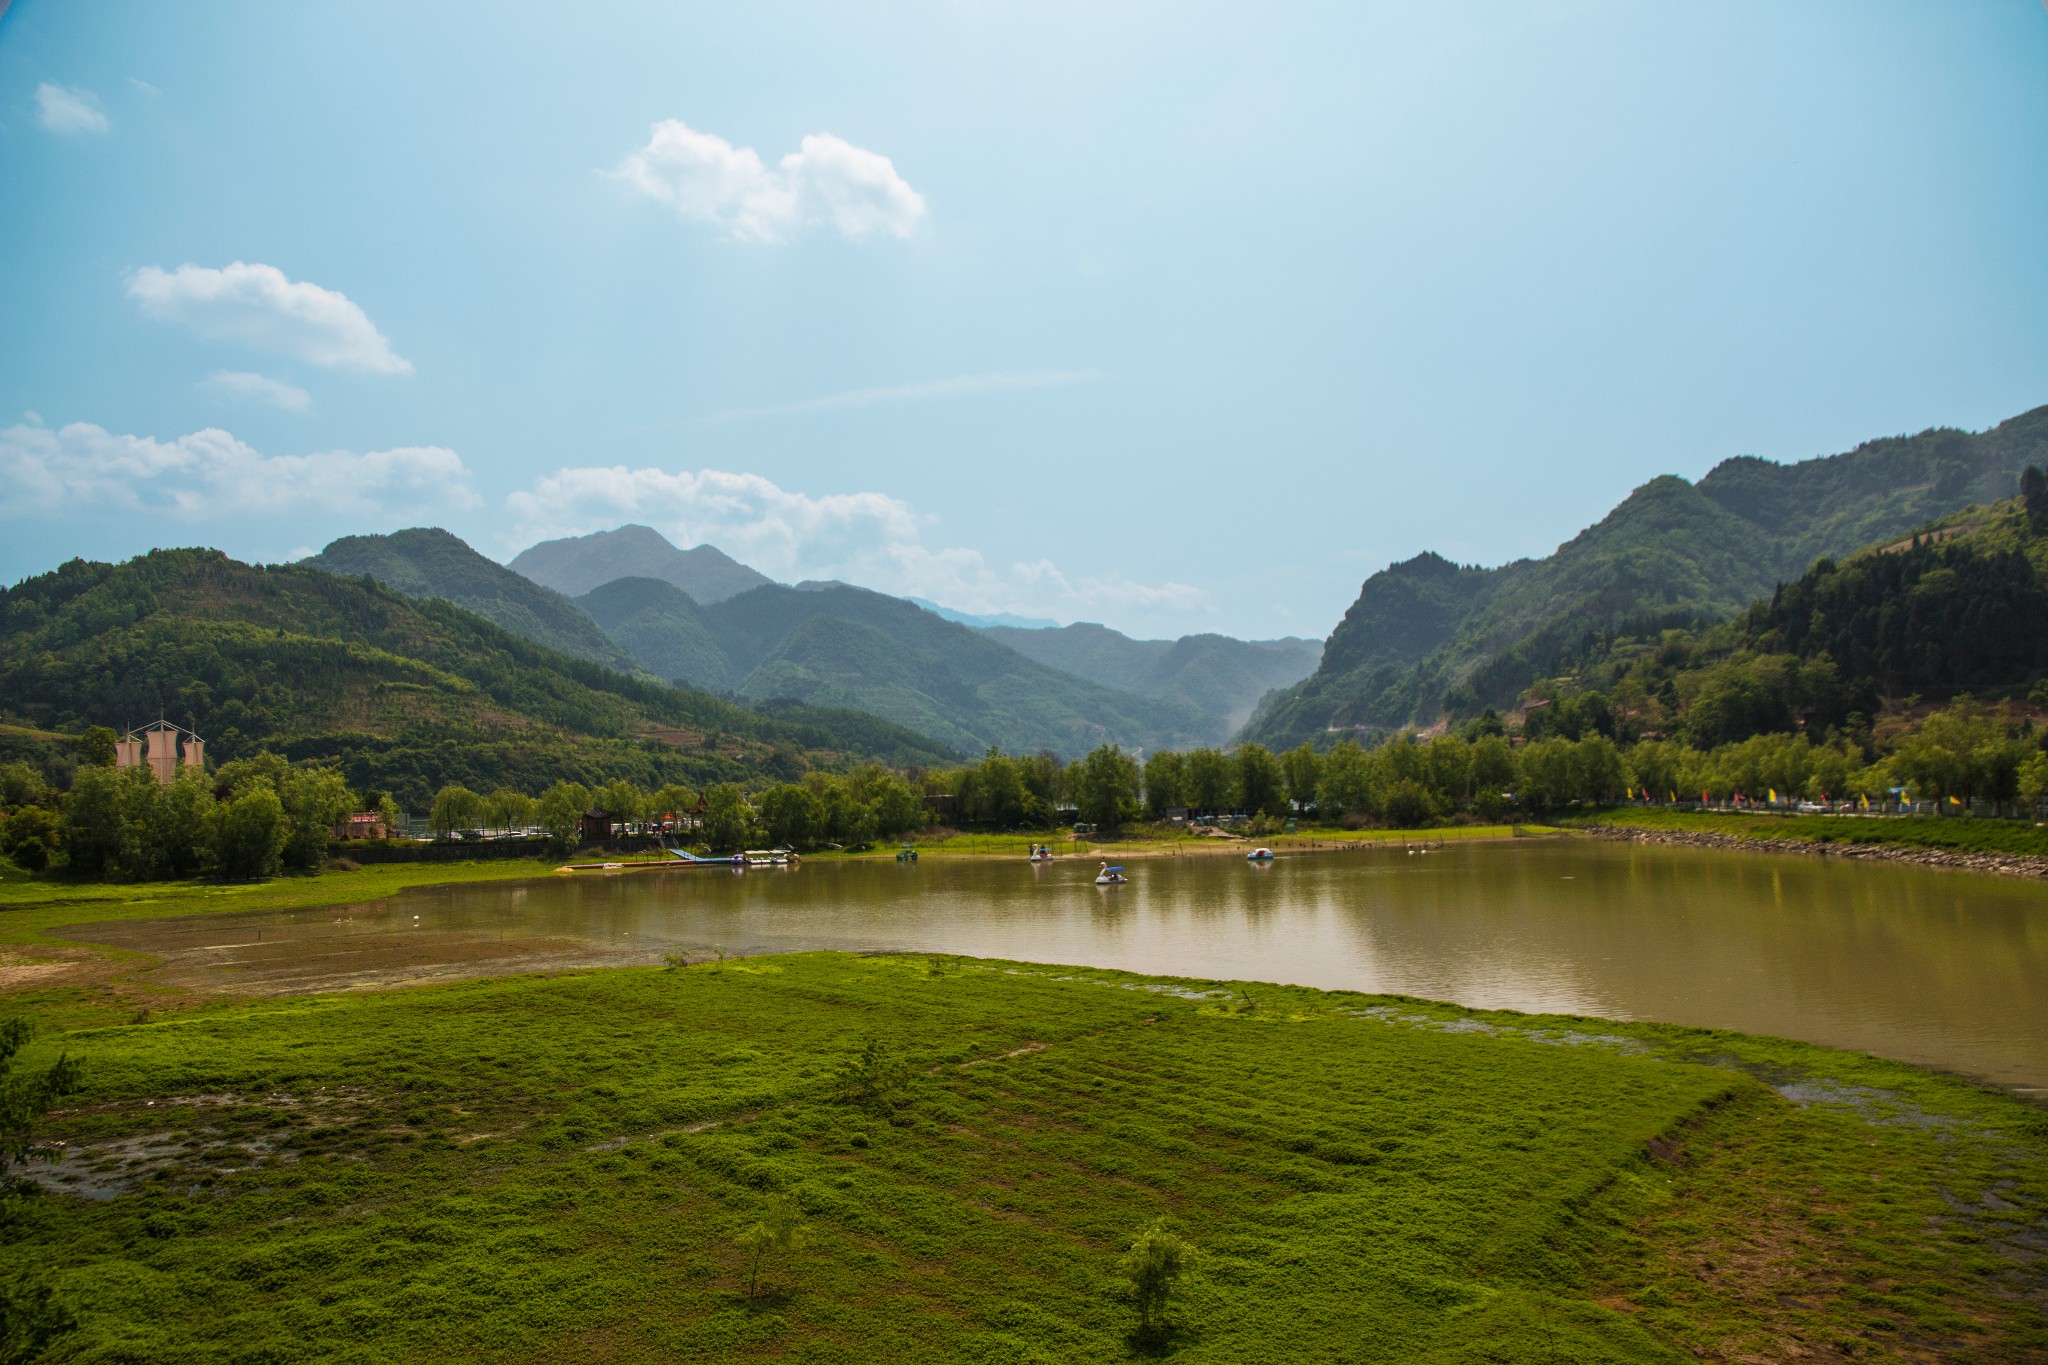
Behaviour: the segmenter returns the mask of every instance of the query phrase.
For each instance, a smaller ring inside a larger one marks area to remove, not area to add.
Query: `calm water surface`
[[[1133,861],[1129,886],[1093,887],[1094,862],[814,863],[797,869],[551,877],[524,883],[426,889],[364,906],[88,926],[71,935],[160,953],[166,980],[240,990],[309,990],[590,962],[659,961],[663,952],[749,952],[828,948],[930,951],[1414,995],[1478,1006],[1656,1020],[1780,1035],[1958,1070],[2025,1091],[2048,1089],[2048,885],[1899,865],[1573,841],[1534,841],[1445,848],[1417,856],[1398,849],[1290,856],[1262,869],[1227,856]]]

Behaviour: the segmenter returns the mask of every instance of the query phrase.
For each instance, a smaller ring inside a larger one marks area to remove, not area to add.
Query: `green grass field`
[[[2048,856],[2048,829],[2025,821],[1920,816],[1876,818],[1851,816],[1721,814],[1648,808],[1610,810],[1589,818],[1586,823],[1608,826],[1711,833],[1749,839],[1777,839],[1935,849],[1961,853],[2003,853]]]
[[[622,969],[242,1004],[45,1038],[30,1060],[65,1050],[86,1062],[89,1089],[50,1124],[75,1154],[58,1171],[118,1195],[28,1200],[0,1256],[53,1282],[83,1324],[58,1358],[74,1362],[527,1361],[1369,1361],[2040,1360],[2048,1350],[2039,1273],[2018,1249],[2048,1208],[2048,1125],[2040,1111],[1959,1080],[1799,1044],[1658,1026],[1478,1013],[1404,1000],[981,961],[809,954],[676,969]],[[1124,1240],[1163,1216],[1200,1250],[1165,1339],[1138,1340],[1114,1268]],[[752,1299],[736,1237],[781,1192],[803,1211],[810,1245],[768,1262]],[[846,1097],[843,1070],[871,1039],[903,1066],[871,1101]]]

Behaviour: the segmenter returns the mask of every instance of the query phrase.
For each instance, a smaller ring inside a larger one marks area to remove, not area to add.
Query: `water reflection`
[[[1948,1067],[2024,1088],[2048,1083],[2048,886],[1903,866],[1607,844],[1526,842],[1405,853],[1400,849],[1286,857],[1264,868],[1225,856],[1134,861],[1128,886],[1094,887],[1094,861],[814,864],[793,870],[704,870],[430,889],[359,907],[96,926],[72,935],[158,952],[170,981],[247,990],[309,990],[585,963],[659,961],[663,953],[881,948],[1076,963],[1209,979],[1246,978],[1454,1000],[1476,1006],[1654,1019],[1778,1034]]]

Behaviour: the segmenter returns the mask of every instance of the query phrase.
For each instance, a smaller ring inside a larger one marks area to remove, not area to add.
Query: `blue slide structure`
[[[666,851],[678,859],[691,864],[722,865],[744,864],[744,855],[737,854],[725,856],[701,857],[682,849],[671,848]]]

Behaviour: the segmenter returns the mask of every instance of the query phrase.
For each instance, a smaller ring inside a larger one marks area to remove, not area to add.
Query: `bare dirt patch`
[[[58,960],[29,960],[14,954],[0,954],[0,991],[29,983],[44,981],[71,973],[78,965],[76,961]]]
[[[263,1095],[207,1094],[124,1101],[53,1111],[53,1118],[122,1116],[141,1122],[176,1124],[99,1140],[58,1142],[45,1149],[54,1160],[32,1162],[20,1174],[47,1190],[103,1201],[131,1191],[152,1177],[175,1169],[197,1177],[228,1174],[270,1161],[289,1164],[299,1158],[285,1143],[291,1135],[356,1123],[376,1105],[367,1090],[338,1088],[306,1094],[278,1093]],[[288,1113],[289,1125],[260,1132],[234,1132],[220,1122],[251,1111]],[[184,1121],[195,1113],[211,1113],[218,1118]]]
[[[152,955],[155,964],[132,970],[132,979],[185,992],[263,996],[388,988],[429,982],[618,965],[651,965],[662,960],[656,949],[641,951],[572,938],[422,929],[388,915],[366,925],[337,920],[334,934],[315,937],[266,934],[262,925],[228,915],[182,919],[125,921],[68,926],[53,932],[84,941]]]

